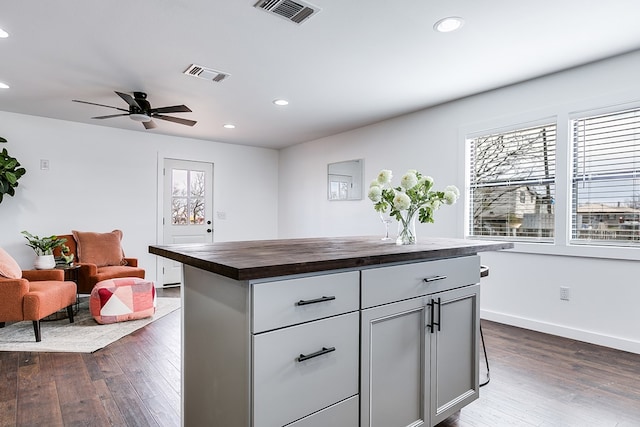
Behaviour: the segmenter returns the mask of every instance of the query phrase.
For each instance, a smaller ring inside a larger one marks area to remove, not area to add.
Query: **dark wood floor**
[[[0,426],[180,426],[180,314],[179,310],[92,354],[0,352]],[[483,329],[490,359],[491,382],[481,389],[481,398],[442,423],[438,427],[468,427],[535,426],[547,427],[622,426],[640,426],[640,356],[499,324],[483,321]],[[176,296],[177,289],[160,290],[161,296]]]

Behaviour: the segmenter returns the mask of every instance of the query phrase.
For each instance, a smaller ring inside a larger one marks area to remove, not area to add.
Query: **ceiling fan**
[[[133,92],[133,97],[126,93],[114,92],[123,99],[128,104],[129,108],[127,109],[101,104],[78,100],[71,101],[110,108],[126,112],[125,113],[102,116],[92,117],[94,119],[104,119],[123,116],[129,116],[132,120],[137,121],[142,123],[146,129],[151,129],[157,127],[152,118],[164,120],[189,126],[196,125],[196,121],[170,116],[163,115],[167,113],[192,112],[186,105],[179,105],[155,108],[151,108],[150,103],[146,100],[147,94],[143,92]]]

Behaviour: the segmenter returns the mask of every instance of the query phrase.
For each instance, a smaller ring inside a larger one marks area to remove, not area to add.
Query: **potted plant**
[[[59,257],[54,257],[56,263],[56,267],[64,267],[64,268],[73,266],[74,254],[71,252],[69,247],[62,243]],[[63,240],[67,239],[60,239]]]
[[[4,195],[14,196],[16,187],[18,186],[18,179],[23,176],[26,172],[25,168],[20,167],[20,163],[15,158],[10,156],[4,147],[0,153],[0,203],[2,202]],[[4,138],[0,137],[0,143],[5,143],[8,141]]]
[[[64,238],[59,238],[54,235],[47,237],[40,238],[39,236],[33,235],[26,231],[21,232],[28,241],[27,246],[31,247],[36,254],[36,260],[33,266],[37,269],[50,269],[55,267],[56,265],[55,259],[53,253],[53,249],[64,245],[68,239]]]

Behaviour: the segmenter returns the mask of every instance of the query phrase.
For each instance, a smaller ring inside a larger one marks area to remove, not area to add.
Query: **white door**
[[[163,244],[202,243],[213,243],[213,226],[212,222],[213,198],[213,164],[209,163],[170,159],[164,159]],[[182,264],[177,262],[163,258],[162,281],[163,285],[177,284],[182,283]]]

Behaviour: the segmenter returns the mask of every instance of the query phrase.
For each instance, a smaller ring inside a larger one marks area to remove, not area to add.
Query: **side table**
[[[74,281],[77,285],[78,274],[80,267],[79,265],[73,265],[69,266],[66,265],[62,266],[56,266],[55,269],[59,269],[64,271],[64,281]],[[42,321],[54,321],[64,319],[68,317],[66,309],[63,309],[48,316],[42,319]],[[74,315],[78,313],[79,309],[79,296],[76,292],[76,300],[74,310]]]

